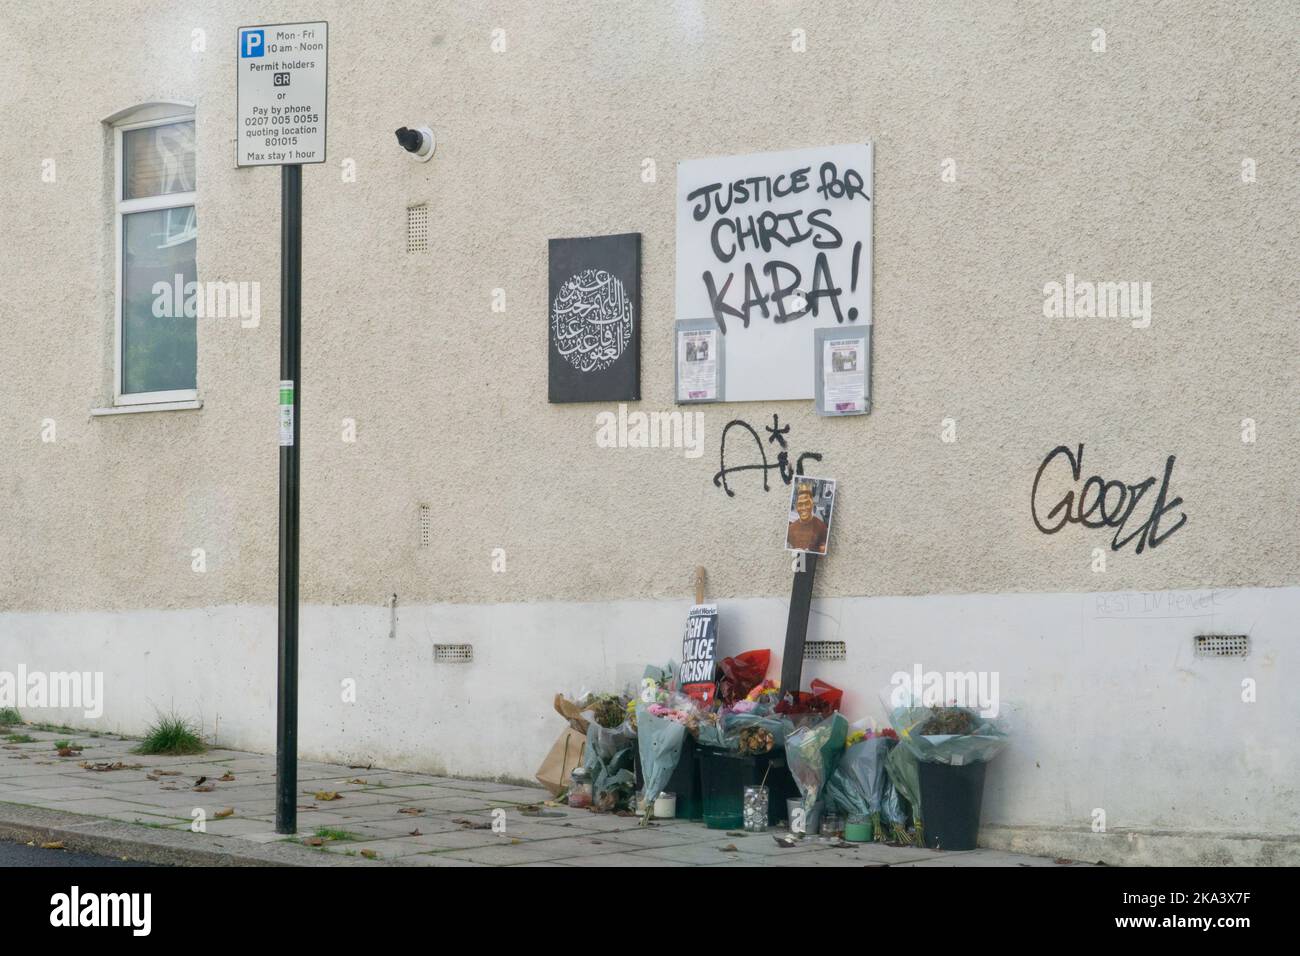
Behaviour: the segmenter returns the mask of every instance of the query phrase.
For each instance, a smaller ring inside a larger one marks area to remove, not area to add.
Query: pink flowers
[[[684,712],[672,709],[660,703],[651,703],[647,709],[654,716],[668,719],[686,725],[689,715]]]

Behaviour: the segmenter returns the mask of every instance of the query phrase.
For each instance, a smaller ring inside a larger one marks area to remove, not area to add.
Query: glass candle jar
[[[572,808],[588,808],[592,805],[593,793],[591,778],[587,770],[581,766],[574,769],[571,774],[571,783],[568,796],[568,805]]]
[[[843,840],[844,836],[845,820],[842,815],[834,813],[827,813],[822,816],[820,832],[823,837],[834,840]]]
[[[872,825],[868,816],[857,814],[849,814],[845,825],[844,838],[850,842],[869,842],[872,838]]]
[[[769,805],[769,794],[767,786],[757,785],[744,786],[743,792],[742,813],[743,829],[748,832],[765,832],[768,827]]]

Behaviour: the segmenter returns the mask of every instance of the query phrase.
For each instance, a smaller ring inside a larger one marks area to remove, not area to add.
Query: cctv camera
[[[412,128],[402,127],[396,130],[396,136],[400,145],[416,159],[423,162],[427,162],[432,158],[435,147],[434,133],[427,127]]]

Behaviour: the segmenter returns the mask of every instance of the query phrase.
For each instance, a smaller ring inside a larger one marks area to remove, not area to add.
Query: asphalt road
[[[151,865],[121,860],[117,858],[100,856],[63,850],[50,850],[19,843],[0,841],[0,867],[89,867],[146,866]]]

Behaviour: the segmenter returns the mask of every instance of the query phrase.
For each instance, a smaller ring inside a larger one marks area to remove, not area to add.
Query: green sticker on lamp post
[[[279,385],[279,446],[294,446],[294,382],[290,380],[282,380]]]

